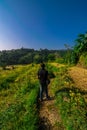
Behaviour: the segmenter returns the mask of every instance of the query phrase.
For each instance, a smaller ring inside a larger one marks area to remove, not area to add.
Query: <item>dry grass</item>
[[[87,69],[82,68],[78,67],[74,66],[76,67],[71,67],[69,71],[70,76],[72,77],[77,87],[81,88],[83,90],[87,91]]]
[[[65,65],[58,63],[52,63],[50,64],[56,67],[61,67],[65,66]]]
[[[77,87],[83,91],[84,91],[85,95],[84,93],[84,98],[87,103],[87,69],[82,68],[75,66],[76,67],[71,67],[69,71],[69,73],[75,83],[75,87]]]

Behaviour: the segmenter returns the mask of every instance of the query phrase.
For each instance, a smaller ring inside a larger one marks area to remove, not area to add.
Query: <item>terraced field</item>
[[[86,83],[86,75],[86,70],[80,69],[81,68],[75,69],[67,66],[54,63],[46,64],[46,68],[48,69],[51,81],[50,85],[48,87],[49,92],[50,100],[47,101],[44,95],[44,100],[43,102],[39,102],[38,98],[39,90],[39,83],[37,77],[37,73],[39,66],[39,65],[34,64],[22,66],[23,65],[14,66],[14,69],[8,70],[2,70],[0,67],[0,129],[3,130],[87,130],[87,106],[86,97],[87,95],[86,86],[84,83]],[[82,87],[78,83],[83,83]],[[82,76],[84,79],[81,80]]]
[[[0,78],[0,129],[5,130],[20,130],[24,129],[29,130],[27,129],[32,130],[37,129],[37,125],[35,125],[38,121],[37,102],[37,98],[39,87],[36,74],[37,72],[38,66],[26,65],[28,66],[15,66],[15,69],[11,70],[1,70],[0,75],[1,75]]]

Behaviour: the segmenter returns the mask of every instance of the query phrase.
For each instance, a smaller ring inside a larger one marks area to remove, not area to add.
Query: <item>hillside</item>
[[[69,73],[73,80],[75,84],[75,87],[79,88],[82,92],[86,102],[87,104],[87,69],[86,69],[76,66],[72,67],[71,67],[69,71]]]
[[[71,67],[69,73],[70,75],[73,79],[77,87],[81,88],[82,90],[87,91],[87,69],[82,68],[77,66],[73,67]]]
[[[18,49],[6,50],[0,51],[0,66],[12,65],[21,64],[25,64],[36,63],[40,63],[42,61],[46,62],[48,61],[52,61],[60,57],[61,57],[63,58],[66,53],[66,50],[53,50],[43,49],[37,50],[25,48],[20,48],[22,49]]]
[[[51,81],[48,87],[50,99],[48,100],[47,101],[44,95],[44,100],[43,102],[39,102],[38,93],[39,95],[39,83],[37,77],[37,72],[39,68],[39,64],[22,65],[18,65],[14,66],[14,69],[10,69],[4,70],[1,67],[0,70],[1,74],[0,79],[0,129],[3,130],[23,130],[21,129],[30,130],[81,130],[86,130],[87,126],[87,103],[85,99],[87,99],[87,89],[86,85],[87,81],[87,70],[76,66],[72,67],[70,67],[66,65],[61,65],[57,63],[48,63],[47,62],[46,67],[47,68],[51,78],[50,79]]]

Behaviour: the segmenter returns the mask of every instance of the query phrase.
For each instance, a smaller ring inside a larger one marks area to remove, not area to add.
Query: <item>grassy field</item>
[[[38,65],[33,64],[29,65],[21,66],[23,65],[14,66],[14,69],[10,70],[2,70],[0,67],[0,129],[3,130],[38,130],[39,116],[39,114],[37,104],[37,100],[39,89],[39,83],[37,77],[37,73],[39,66],[40,65]],[[63,124],[66,130],[87,130],[87,103],[84,97],[84,95],[83,90],[79,89],[79,87],[76,87],[74,82],[73,80],[68,73],[70,69],[68,66],[60,65],[55,63],[51,63],[46,65],[50,75],[50,78],[53,78],[51,82],[52,88],[51,86],[51,91],[55,94],[56,104],[57,107],[60,113]]]
[[[37,99],[39,87],[39,84],[37,78],[37,73],[38,65],[37,67],[33,65],[29,65],[25,66],[15,66],[15,69],[11,70],[1,70],[0,83],[0,129],[5,130],[33,130],[37,129],[38,116],[37,107]]]
[[[69,72],[70,68],[66,66],[61,66],[63,67],[58,67],[58,69],[56,73],[56,76],[54,80],[52,86],[54,87],[52,88],[54,93],[55,93],[56,99],[56,105],[58,108],[60,112],[61,117],[66,130],[87,130],[87,103],[85,98],[84,97],[85,93],[87,96],[87,91],[86,93],[85,89],[80,89],[78,85],[78,88],[71,77],[70,78]]]

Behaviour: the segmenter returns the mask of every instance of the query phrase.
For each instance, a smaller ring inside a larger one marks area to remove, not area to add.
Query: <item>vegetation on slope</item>
[[[5,68],[5,66],[10,65],[25,64],[36,63],[40,63],[42,61],[46,62],[50,61],[54,61],[57,60],[62,57],[63,58],[66,53],[66,50],[52,50],[44,49],[36,50],[32,49],[20,48],[22,49],[10,50],[6,50],[0,51],[0,66],[4,66],[2,67]],[[60,61],[62,61],[61,59]]]
[[[37,130],[38,128],[38,119],[39,121],[37,106],[37,99],[39,87],[38,88],[39,84],[38,81],[36,77],[37,73],[38,65],[36,66],[35,64],[23,66],[15,66],[11,68],[7,68],[6,69],[7,65],[19,64],[38,63],[42,60],[46,62],[50,61],[54,61],[64,63],[64,62],[68,63],[68,65],[71,63],[78,63],[82,66],[86,68],[87,66],[87,34],[80,34],[74,47],[73,52],[68,50],[67,51],[66,55],[62,58],[58,55],[58,54],[57,50],[56,52],[51,50],[50,53],[47,49],[38,51],[31,50],[25,49],[22,48],[20,52],[20,50],[4,51],[0,52],[0,66],[7,70],[2,70],[2,68],[0,68],[0,98],[1,96],[0,103],[0,129],[3,130],[23,130],[21,129],[30,130]],[[82,89],[77,88],[77,87],[68,73],[68,69],[66,65],[61,67],[57,64],[55,66],[48,64],[46,66],[49,71],[50,75],[50,79],[51,78],[55,77],[52,84],[53,90],[55,94],[56,100],[56,104],[60,112],[63,123],[64,127],[65,126],[66,130],[86,130],[87,128],[87,104],[84,97],[85,97]],[[63,59],[66,56],[65,60]]]
[[[83,34],[79,34],[77,40],[76,38],[76,43],[74,47],[73,48],[73,52],[72,57],[73,63],[78,63],[78,61],[80,65],[84,67],[87,67],[87,33]]]
[[[72,79],[68,73],[66,66],[64,67],[60,67],[56,73],[56,76],[53,83],[53,90],[55,94],[56,98],[56,104],[59,110],[60,110],[60,114],[64,125],[66,129],[67,130],[84,130],[82,129],[86,130],[87,128],[87,108],[86,110],[87,105],[85,101],[83,91],[75,86],[75,85]]]
[[[0,94],[0,129],[3,130],[23,130],[21,129],[30,130],[34,130],[38,129],[38,118],[37,103],[37,99],[38,93],[39,87],[38,89],[39,84],[36,79],[37,67],[33,66],[34,67],[27,65],[29,66],[16,66],[17,68],[13,71],[14,70],[2,71],[3,74],[1,78],[0,76],[0,85],[1,89]],[[4,83],[4,88],[3,86]],[[12,81],[11,79],[12,77]],[[8,86],[10,87],[7,87]]]

